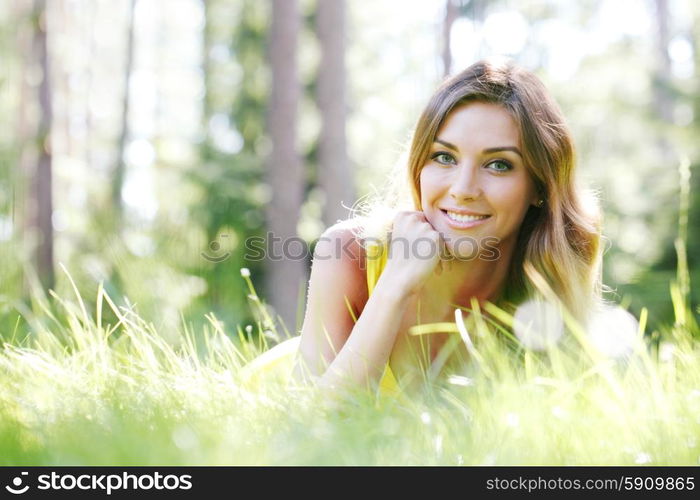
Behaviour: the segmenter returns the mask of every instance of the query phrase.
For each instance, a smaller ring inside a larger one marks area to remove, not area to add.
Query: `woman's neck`
[[[453,258],[449,264],[443,266],[443,271],[440,275],[434,274],[427,281],[423,291],[436,299],[465,307],[470,307],[471,298],[475,297],[479,302],[488,301],[494,301],[501,293],[508,274],[512,255],[512,246],[504,246],[500,249],[500,257],[496,260],[486,260],[482,258],[463,260]]]

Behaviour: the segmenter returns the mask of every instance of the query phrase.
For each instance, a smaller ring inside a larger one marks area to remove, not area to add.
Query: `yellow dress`
[[[242,368],[242,376],[245,383],[249,386],[255,386],[263,380],[289,381],[299,346],[300,336],[295,336],[275,346],[257,357]],[[387,262],[387,252],[383,251],[386,247],[372,242],[367,248],[366,269],[368,294],[371,295]],[[389,396],[396,396],[400,394],[400,389],[395,377],[388,363],[379,384],[379,394]],[[354,321],[358,321],[350,305],[346,297],[346,304]]]

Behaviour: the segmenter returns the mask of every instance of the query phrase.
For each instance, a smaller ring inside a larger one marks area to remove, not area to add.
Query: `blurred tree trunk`
[[[52,203],[52,155],[51,144],[52,106],[47,37],[47,15],[46,0],[35,0],[33,16],[34,25],[33,46],[34,64],[39,67],[41,75],[38,91],[39,112],[36,137],[38,153],[35,168],[30,177],[30,192],[28,198],[30,209],[28,224],[36,238],[33,259],[40,282],[46,290],[54,286]]]
[[[274,239],[269,241],[269,248],[273,255],[268,255],[266,277],[266,289],[270,304],[288,327],[296,329],[297,311],[300,292],[305,282],[305,265],[300,246],[302,241],[297,235],[296,229],[302,203],[304,188],[304,179],[301,161],[296,147],[297,135],[297,109],[301,91],[297,70],[297,42],[301,21],[296,0],[273,0],[269,53],[272,77],[268,116],[268,126],[272,147],[266,171],[266,180],[271,189],[272,196],[266,211],[268,228]]]
[[[653,100],[654,111],[657,117],[665,126],[662,133],[658,137],[658,150],[662,163],[667,166],[677,163],[678,159],[674,154],[673,148],[668,136],[670,131],[667,127],[673,123],[673,111],[674,99],[671,87],[671,62],[668,49],[670,39],[669,32],[669,13],[668,0],[655,0],[656,16],[652,16],[657,20],[657,43],[656,68],[654,73]]]
[[[689,33],[689,39],[692,49],[695,72],[696,75],[698,71],[697,67],[700,68],[700,7],[695,3],[691,11],[692,13],[691,29]],[[697,92],[693,94],[695,98],[692,101],[693,116],[696,117],[700,116],[700,96]],[[693,122],[694,127],[698,125],[698,120],[696,118]]]
[[[34,25],[22,21],[33,17],[33,5],[28,6],[15,2],[13,6],[13,16],[16,21],[17,31],[15,38],[15,54],[25,54],[19,58],[19,63],[17,72],[19,89],[16,128],[18,168],[15,174],[16,178],[14,203],[17,208],[17,220],[13,220],[17,232],[29,229],[27,197],[29,193],[28,186],[30,174],[34,167],[34,161],[30,154],[29,142],[33,140],[34,132],[31,121],[31,114],[29,110],[29,102],[33,100],[34,89],[30,86],[26,75],[31,73],[30,69],[35,65],[33,54]],[[20,234],[20,239],[24,239],[25,234]]]
[[[206,0],[201,0],[204,22],[202,33],[202,57],[201,61],[202,75],[205,92],[203,97],[202,120],[202,125],[204,132],[204,144],[209,147],[210,136],[209,129],[209,120],[212,114],[212,99],[210,87],[211,85],[211,73],[210,52],[212,48],[213,31],[211,15],[211,3]]]
[[[672,120],[672,104],[673,98],[670,91],[671,61],[668,51],[669,41],[669,19],[668,0],[655,0],[656,16],[654,16],[657,22],[657,45],[656,78],[656,84],[654,87],[654,103],[656,112],[659,117],[665,121],[670,123]]]
[[[74,97],[70,83],[71,73],[70,69],[63,64],[58,63],[54,71],[52,85],[54,94],[62,97],[57,102],[63,101],[59,107],[54,112],[52,132],[54,142],[63,146],[62,150],[55,152],[59,154],[64,154],[69,157],[74,157],[74,137],[71,131],[70,122],[73,111],[73,105]],[[66,2],[62,2],[56,6],[52,18],[56,26],[60,26],[67,32],[75,32],[77,27],[73,17],[68,11]]]
[[[17,100],[15,116],[6,116],[6,123],[10,130],[5,131],[7,135],[0,149],[0,177],[5,185],[0,186],[0,196],[4,197],[0,204],[1,214],[9,213],[10,218],[9,249],[13,256],[25,255],[25,235],[28,228],[27,215],[27,182],[34,163],[27,145],[32,140],[35,132],[31,130],[29,103],[34,101],[33,95],[34,91],[30,86],[26,77],[34,62],[32,57],[28,57],[32,52],[33,36],[33,25],[27,22],[33,14],[33,6],[14,2],[7,13],[7,19],[12,21],[2,39],[5,43],[4,50],[5,73],[1,91],[11,98],[13,93]],[[3,296],[15,298],[26,297],[29,283],[28,279],[23,279],[23,271],[18,264],[18,259],[4,258],[0,262],[0,280]],[[6,331],[12,331],[13,325],[7,325]],[[4,242],[0,242],[0,249],[4,248]]]
[[[321,60],[317,80],[317,99],[322,121],[319,142],[319,184],[326,198],[323,214],[323,221],[326,228],[341,219],[347,218],[348,212],[342,205],[350,207],[355,201],[356,193],[347,155],[345,123],[347,114],[346,93],[345,37],[346,33],[346,9],[345,0],[319,0],[317,14],[317,32],[321,47]]]
[[[123,97],[121,115],[121,129],[116,154],[116,159],[112,183],[112,200],[117,226],[121,220],[122,212],[122,207],[121,192],[125,175],[125,162],[124,155],[129,133],[130,91],[129,88],[131,75],[133,71],[134,39],[134,14],[136,6],[136,0],[130,0],[127,25],[127,37],[126,58],[124,70],[124,78]]]
[[[443,76],[446,77],[451,74],[452,64],[450,41],[452,27],[459,15],[459,10],[455,0],[446,0],[445,5],[445,15],[443,23],[443,48],[442,56],[443,66]]]
[[[84,99],[85,146],[84,153],[86,164],[89,168],[93,166],[93,151],[92,146],[93,130],[93,123],[91,105],[94,83],[93,59],[96,52],[96,48],[98,36],[96,32],[97,17],[98,9],[97,2],[89,2],[86,8],[87,14],[88,24],[86,46],[87,44],[87,60],[85,64],[86,72],[86,87]]]

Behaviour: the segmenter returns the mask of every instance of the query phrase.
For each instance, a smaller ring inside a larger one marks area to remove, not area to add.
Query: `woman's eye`
[[[454,164],[456,163],[453,156],[451,154],[443,152],[439,152],[432,155],[431,158],[432,159],[441,164],[449,165],[450,164]]]
[[[507,162],[501,160],[497,160],[488,164],[487,167],[488,167],[497,172],[504,172],[508,171],[512,169],[512,166]]]

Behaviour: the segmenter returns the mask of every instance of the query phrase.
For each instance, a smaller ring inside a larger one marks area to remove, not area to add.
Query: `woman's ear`
[[[539,208],[543,206],[545,202],[545,197],[543,193],[542,193],[540,189],[536,189],[536,191],[533,196],[531,200],[531,205],[535,207]]]

